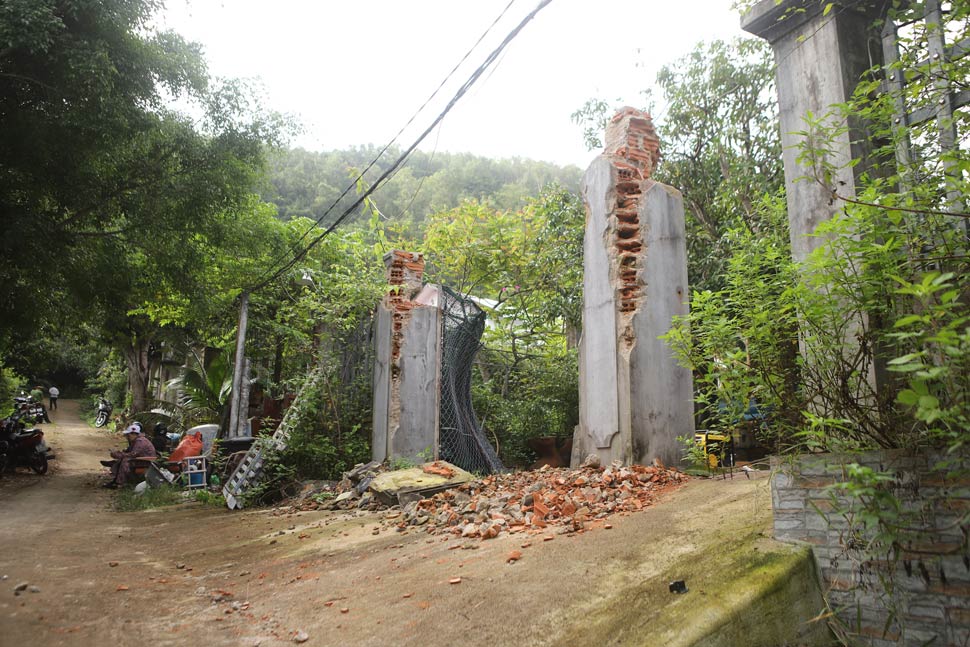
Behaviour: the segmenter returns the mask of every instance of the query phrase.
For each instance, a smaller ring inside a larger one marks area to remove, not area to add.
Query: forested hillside
[[[387,184],[374,193],[373,201],[386,218],[420,224],[429,214],[457,207],[465,199],[487,201],[498,209],[520,209],[548,183],[556,183],[572,191],[578,190],[581,170],[576,166],[560,167],[550,163],[517,158],[497,160],[466,154],[415,151]],[[372,144],[341,150],[318,152],[296,149],[281,152],[272,160],[268,184],[263,190],[262,198],[277,205],[279,216],[283,221],[305,216],[317,220],[376,156],[380,149]],[[365,175],[365,181],[374,182],[401,153],[392,147]],[[350,191],[333,211],[334,218],[356,199],[356,192]]]

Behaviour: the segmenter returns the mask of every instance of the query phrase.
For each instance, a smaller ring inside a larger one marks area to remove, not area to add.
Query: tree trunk
[[[149,400],[148,387],[151,367],[149,350],[150,346],[150,340],[136,337],[124,348],[124,353],[128,371],[128,388],[132,396],[132,413],[148,410]]]
[[[282,376],[284,352],[284,341],[282,335],[277,335],[276,338],[275,350],[273,363],[272,384],[273,389],[280,384]]]

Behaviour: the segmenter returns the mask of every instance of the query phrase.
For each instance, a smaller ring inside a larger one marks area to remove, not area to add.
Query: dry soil
[[[716,537],[767,535],[770,522],[766,479],[693,480],[644,511],[610,519],[612,527],[579,534],[504,535],[488,541],[467,541],[415,531],[400,533],[380,525],[380,513],[311,512],[286,514],[266,509],[234,512],[193,502],[146,512],[120,513],[113,508],[115,493],[98,487],[102,469],[98,462],[111,447],[123,444],[118,434],[92,428],[78,420],[76,403],[62,400],[51,424],[42,426],[58,457],[45,477],[22,471],[0,482],[0,645],[290,645],[302,637],[307,645],[568,645],[578,636],[609,645],[611,636],[594,634],[643,591],[666,596],[668,582],[689,569],[684,564],[703,559],[706,537],[716,530]],[[692,595],[703,596],[706,573],[688,582]],[[16,596],[13,589],[23,582],[32,588]],[[744,577],[739,573],[711,573],[716,578]],[[507,562],[512,550],[524,553],[519,561]],[[653,644],[646,626],[642,644]]]

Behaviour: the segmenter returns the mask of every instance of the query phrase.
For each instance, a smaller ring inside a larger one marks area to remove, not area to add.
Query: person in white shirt
[[[49,390],[50,410],[57,410],[57,400],[59,396],[59,389],[55,386],[51,386]]]

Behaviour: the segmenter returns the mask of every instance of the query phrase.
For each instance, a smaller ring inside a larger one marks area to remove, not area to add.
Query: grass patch
[[[223,507],[227,504],[221,493],[212,492],[205,489],[199,489],[194,492],[193,500],[194,500],[207,506],[219,507]]]
[[[119,489],[115,504],[116,509],[123,512],[139,511],[178,504],[185,501],[181,490],[167,485],[148,489],[142,494],[138,495],[130,488]]]

